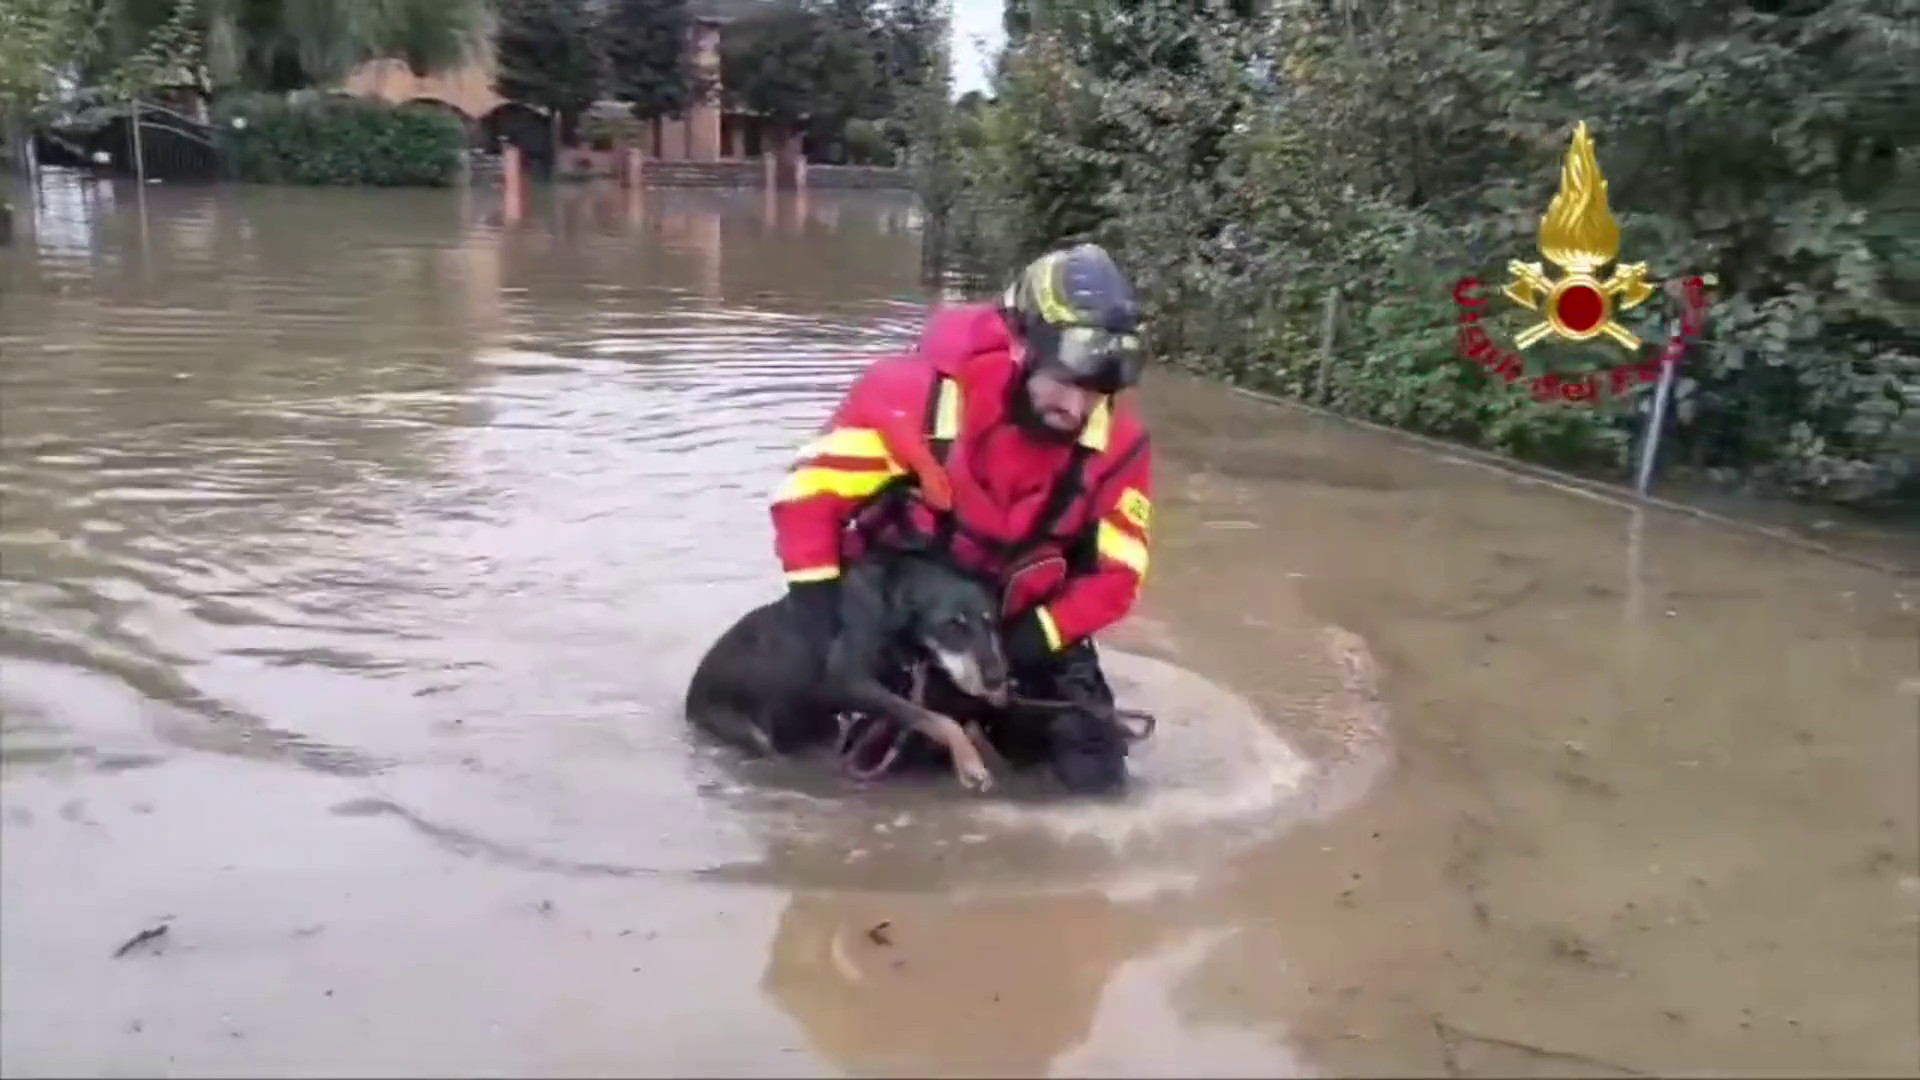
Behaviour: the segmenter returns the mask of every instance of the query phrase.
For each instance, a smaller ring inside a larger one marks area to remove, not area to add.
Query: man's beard
[[[1024,377],[1013,382],[1010,387],[1011,400],[1009,404],[1009,414],[1015,426],[1022,431],[1039,439],[1059,443],[1069,443],[1078,438],[1079,429],[1063,430],[1051,425],[1034,405]]]

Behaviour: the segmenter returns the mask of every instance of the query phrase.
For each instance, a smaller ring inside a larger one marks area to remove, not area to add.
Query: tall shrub
[[[1496,382],[1453,354],[1451,280],[1471,272],[1497,285],[1509,259],[1528,259],[1575,122],[1590,124],[1622,233],[1621,257],[1650,264],[1657,279],[1710,271],[1722,281],[1706,338],[1684,367],[1678,433],[1669,459],[1721,479],[1851,504],[1920,500],[1920,108],[1920,40],[1911,0],[1680,0],[1657,6],[1622,0],[1275,0],[1255,14],[1220,0],[1053,0],[1023,7],[990,105],[965,156],[950,248],[995,276],[1038,247],[1092,233],[1120,250],[1139,276],[1158,344],[1171,356],[1209,373],[1291,395],[1319,397],[1319,347],[1328,295],[1339,294],[1336,357],[1324,386],[1330,405],[1352,414],[1551,461],[1624,470],[1645,393],[1597,404],[1541,403]],[[1526,353],[1540,370],[1592,365],[1611,346],[1547,344]],[[1649,303],[1622,320],[1643,337],[1659,335],[1659,304]]]
[[[269,96],[226,101],[218,112],[218,124],[230,173],[244,182],[321,185],[406,186],[447,186],[460,176],[466,135],[458,120],[437,109],[358,99],[330,98],[289,102]]]

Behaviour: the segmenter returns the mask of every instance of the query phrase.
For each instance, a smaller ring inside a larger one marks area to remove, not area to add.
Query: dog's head
[[[898,567],[893,585],[893,610],[901,621],[901,634],[922,649],[961,691],[995,704],[1004,704],[1008,687],[1008,668],[1000,642],[998,600],[985,585],[929,559],[909,557]]]

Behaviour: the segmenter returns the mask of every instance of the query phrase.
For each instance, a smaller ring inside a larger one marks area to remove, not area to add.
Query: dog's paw
[[[976,758],[970,761],[956,762],[955,767],[956,777],[964,789],[978,793],[984,793],[992,789],[994,782],[993,775],[982,760]]]

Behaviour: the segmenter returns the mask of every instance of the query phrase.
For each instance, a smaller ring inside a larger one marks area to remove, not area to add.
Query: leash
[[[841,716],[841,734],[836,754],[847,774],[857,782],[872,782],[885,776],[898,764],[907,741],[914,733],[910,728],[860,713]],[[1156,716],[1146,710],[1114,708],[1106,713],[1129,743],[1138,743],[1152,736],[1157,726]],[[1038,698],[1011,694],[1008,705],[1041,710],[1062,711],[1087,708],[1081,704],[1061,699]]]
[[[1060,699],[1037,698],[1011,693],[1008,698],[1009,705],[1042,710],[1061,711],[1080,709],[1103,713],[1119,727],[1129,742],[1139,742],[1151,737],[1157,726],[1157,719],[1151,712],[1139,709],[1113,708],[1105,710],[1094,710],[1083,704]]]
[[[855,781],[868,782],[879,779],[892,770],[898,762],[907,739],[912,733],[910,729],[878,718],[857,717],[843,722],[843,733],[837,753],[844,769]],[[877,760],[868,766],[861,763],[874,748],[882,747]]]

